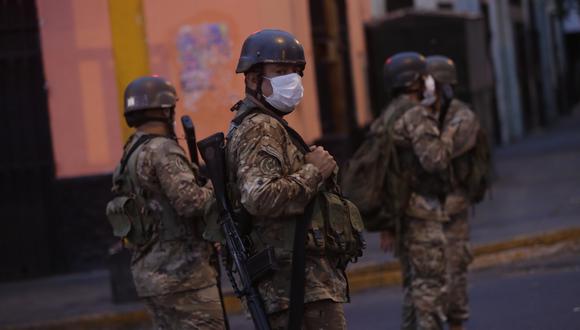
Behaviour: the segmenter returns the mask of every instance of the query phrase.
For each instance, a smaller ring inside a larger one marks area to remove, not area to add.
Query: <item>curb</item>
[[[470,266],[470,270],[488,268],[530,258],[555,254],[565,248],[571,243],[580,243],[580,228],[576,227],[537,235],[516,237],[511,240],[477,246],[473,249],[474,261]],[[3,328],[14,330],[42,330],[95,329],[140,329],[144,326],[151,325],[151,320],[145,309],[128,312],[88,315],[80,317],[21,326]],[[347,273],[349,280],[349,286],[351,294],[375,288],[397,285],[401,283],[401,275],[398,261],[385,263],[371,263],[357,268]],[[242,312],[240,301],[231,292],[224,295],[224,303],[228,314],[237,314]]]

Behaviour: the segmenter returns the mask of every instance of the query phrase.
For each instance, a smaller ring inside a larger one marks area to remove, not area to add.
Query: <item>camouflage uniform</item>
[[[407,94],[401,94],[395,98],[391,101],[386,109],[384,109],[378,119],[373,122],[370,128],[370,131],[375,134],[380,134],[384,132],[388,127],[390,122],[399,118],[405,111],[410,109],[418,105],[418,102],[411,99]]]
[[[212,197],[212,189],[208,187],[199,187],[195,179],[198,169],[188,161],[183,150],[174,140],[165,137],[157,136],[144,143],[140,150],[130,157],[137,157],[135,165],[135,173],[140,186],[148,195],[148,202],[161,208],[164,203],[161,199],[166,198],[172,206],[180,221],[186,221],[183,228],[192,228],[189,232],[176,239],[167,240],[161,238],[164,230],[163,221],[155,223],[146,244],[133,246],[133,254],[131,262],[131,268],[138,296],[146,298],[147,304],[155,318],[156,328],[161,329],[224,329],[224,322],[216,285],[216,271],[209,263],[211,245],[201,239],[197,228],[205,205]],[[139,132],[131,137],[125,148],[126,152],[144,133]]]
[[[418,192],[413,186],[403,225],[403,244],[400,256],[404,280],[403,329],[442,329],[445,318],[444,298],[446,290],[446,257],[445,253],[446,241],[443,229],[444,223],[449,220],[440,197]],[[412,154],[420,170],[430,174],[436,175],[448,172],[453,148],[454,125],[443,131],[439,129],[439,114],[424,106],[416,106],[405,113],[394,122],[393,135],[399,149]]]
[[[450,218],[449,222],[444,224],[444,231],[447,243],[446,248],[448,293],[446,301],[447,310],[446,314],[450,323],[466,321],[469,316],[467,290],[467,274],[468,266],[472,260],[472,256],[469,241],[468,209],[471,203],[465,191],[456,180],[452,180],[452,191],[446,198],[445,209]],[[458,128],[453,137],[453,158],[460,156],[475,146],[479,124],[475,115],[467,105],[457,100],[453,100],[449,108],[444,125],[456,125]]]
[[[267,245],[276,247],[288,237],[294,237],[287,232],[289,222],[293,224],[303,217],[306,207],[323,186],[323,177],[314,165],[305,163],[304,155],[293,142],[283,125],[271,116],[261,113],[253,113],[244,118],[238,127],[231,127],[226,152],[228,168],[228,180],[231,184],[232,201],[235,208],[244,207],[252,216],[252,224],[259,241]],[[344,271],[336,267],[338,261],[331,257],[312,253],[307,251],[306,257],[305,294],[305,311],[325,310],[324,314],[330,319],[343,320],[342,304],[348,300],[346,277]],[[285,326],[287,319],[291,273],[292,246],[290,241],[290,246],[275,249],[279,270],[259,283],[258,287],[271,323]],[[241,116],[252,107],[259,107],[266,112],[270,112],[249,96],[243,101],[246,105],[245,109],[239,110],[236,116]],[[340,329],[345,322],[341,320],[337,325],[333,324],[333,329]],[[307,315],[304,323],[310,322]],[[312,244],[310,235],[308,244]]]

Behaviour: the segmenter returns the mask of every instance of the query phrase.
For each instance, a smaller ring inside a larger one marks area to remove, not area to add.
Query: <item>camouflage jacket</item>
[[[388,128],[389,124],[392,120],[396,120],[406,111],[418,105],[419,103],[413,100],[407,95],[401,94],[392,100],[384,110],[383,110],[378,118],[374,120],[370,127],[370,132],[377,134],[381,134],[385,132]]]
[[[320,190],[323,184],[321,173],[314,165],[305,163],[303,154],[293,142],[283,125],[270,116],[262,113],[249,114],[237,127],[231,126],[226,153],[228,168],[228,180],[231,186],[230,196],[235,207],[243,206],[252,216],[253,227],[260,240],[273,247],[293,236],[286,232],[289,222],[293,223],[302,217],[308,204]],[[347,302],[347,284],[344,272],[336,268],[336,261],[329,257],[306,253],[305,303],[328,299],[338,302]],[[291,252],[287,254],[276,250],[280,270],[259,283],[259,290],[269,314],[289,308],[289,298],[291,271]],[[247,96],[242,107],[235,116],[240,116],[254,107],[258,107],[257,103]],[[261,107],[266,113],[271,110]],[[292,251],[290,246],[285,250]]]
[[[442,132],[439,128],[439,113],[435,113],[429,108],[419,105],[412,108],[407,111],[395,121],[393,128],[393,138],[399,147],[411,149],[417,158],[422,168],[429,173],[436,173],[450,170],[449,169],[453,148],[453,130],[449,129]],[[441,221],[446,221],[450,218],[445,211],[444,206],[440,199],[434,196],[429,196],[413,191],[411,194],[408,207],[406,209],[406,215],[413,217],[423,219]]]
[[[457,129],[453,137],[453,145],[452,158],[457,158],[474,147],[476,142],[478,132],[480,128],[479,120],[473,111],[464,103],[454,98],[450,106],[444,121],[444,128],[455,125]],[[460,186],[453,176],[452,179],[452,191],[447,197],[445,203],[445,210],[450,216],[461,212],[465,210],[469,207],[470,203],[465,191]]]
[[[160,239],[160,231],[163,224],[159,223],[153,227],[150,240],[145,244],[140,246],[134,246],[131,267],[134,280],[139,296],[143,297],[160,295],[182,291],[204,288],[216,283],[216,271],[209,263],[211,245],[201,239],[199,235],[184,237],[180,239],[164,241]],[[155,199],[155,194],[165,196],[168,200],[181,220],[195,222],[201,221],[205,204],[212,198],[212,187],[198,187],[195,177],[198,172],[198,168],[188,160],[183,149],[174,140],[164,137],[155,137],[146,142],[138,154],[131,157],[137,157],[135,173],[141,187],[145,190],[153,193],[151,199]],[[143,133],[138,132],[130,138],[124,150],[128,150]],[[197,223],[192,223],[193,228],[199,227]],[[158,201],[156,205],[164,205]]]

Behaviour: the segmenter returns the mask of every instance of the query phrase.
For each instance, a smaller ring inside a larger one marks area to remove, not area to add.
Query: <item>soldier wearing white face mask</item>
[[[251,223],[249,236],[253,243],[252,248],[257,251],[269,247],[274,249],[277,269],[257,281],[259,290],[272,329],[345,329],[346,325],[342,303],[349,301],[345,269],[349,260],[362,253],[360,232],[345,233],[331,242],[327,237],[338,237],[326,223],[326,218],[315,211],[318,201],[338,201],[342,205],[348,202],[334,195],[337,191],[335,176],[338,167],[333,157],[320,146],[308,146],[283,118],[294,110],[303,98],[302,74],[306,64],[303,47],[290,33],[278,30],[262,30],[251,35],[245,40],[236,73],[244,73],[246,97],[231,109],[236,112],[228,133],[226,153],[229,195],[234,209]],[[355,221],[339,212],[332,217],[334,222],[346,226],[342,221]],[[297,243],[301,231],[303,243]],[[300,262],[296,256],[304,254]]]

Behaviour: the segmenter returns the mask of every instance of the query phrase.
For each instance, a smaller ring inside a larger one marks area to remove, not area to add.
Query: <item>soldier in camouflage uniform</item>
[[[125,117],[129,126],[136,127],[136,133],[131,136],[125,145],[122,161],[115,171],[113,192],[118,196],[107,205],[107,213],[117,235],[130,245],[132,252],[131,269],[138,295],[144,299],[153,316],[156,329],[224,329],[224,317],[216,283],[216,271],[209,263],[211,245],[201,238],[201,223],[204,206],[212,197],[212,186],[201,186],[197,184],[198,168],[188,160],[184,151],[177,142],[173,129],[174,109],[177,99],[175,88],[168,82],[158,77],[142,77],[129,84],[125,91]],[[123,215],[131,215],[129,222]]]
[[[415,52],[402,52],[389,57],[386,61],[384,67],[384,81],[391,94],[392,100],[377,119],[372,124],[370,130],[377,133],[379,132],[388,131],[387,127],[392,127],[393,122],[408,110],[418,105],[421,100],[423,91],[423,75],[425,75],[426,65],[424,56]],[[381,248],[385,251],[394,250],[395,241],[397,240],[396,233],[396,225],[391,221],[388,225],[388,229],[380,233],[381,241]]]
[[[480,129],[480,124],[474,112],[465,103],[453,98],[443,121],[443,127],[457,126],[457,129],[453,137],[453,148],[452,152],[453,164],[453,170],[451,180],[451,189],[445,201],[444,209],[450,220],[444,224],[444,232],[446,239],[446,257],[447,263],[446,272],[447,278],[446,315],[451,330],[458,330],[463,329],[463,324],[469,317],[467,290],[467,274],[468,266],[472,260],[472,256],[469,241],[468,209],[472,202],[466,189],[466,185],[462,182],[462,172],[470,165],[466,154],[475,147]],[[450,93],[457,82],[456,69],[452,60],[443,56],[428,56],[427,61],[427,71],[439,85],[447,85]],[[448,94],[447,98],[452,98],[452,94]]]
[[[409,181],[410,193],[402,222],[402,234],[399,254],[403,275],[404,299],[402,329],[442,329],[446,320],[445,300],[447,287],[446,266],[446,239],[443,226],[450,220],[445,208],[445,202],[449,187],[450,164],[453,150],[453,138],[457,127],[452,122],[443,129],[440,123],[441,109],[446,106],[441,98],[437,97],[440,90],[423,91],[424,95],[429,103],[417,105],[390,119],[393,123],[391,134],[397,146],[398,161]],[[416,66],[414,79],[424,85],[426,70],[426,59],[414,57],[414,61],[421,64]],[[393,238],[384,234],[381,237],[381,247],[387,251],[393,244]],[[386,61],[387,70],[393,62]],[[404,63],[412,62],[409,58]]]
[[[288,324],[292,249],[291,230],[304,215],[306,207],[324,187],[326,179],[332,178],[337,169],[336,163],[331,155],[321,147],[314,146],[304,151],[297,142],[295,136],[291,136],[282,117],[292,112],[303,96],[301,77],[306,63],[302,46],[290,33],[277,30],[262,30],[246,38],[236,72],[245,74],[246,98],[234,107],[236,114],[229,131],[226,153],[228,168],[228,179],[232,187],[230,192],[234,208],[245,209],[252,219],[254,244],[274,246],[279,269],[259,283],[259,289],[272,329],[285,329]],[[346,329],[342,303],[348,302],[347,281],[343,267],[338,267],[340,257],[311,252],[307,246],[314,246],[314,232],[310,228],[307,241],[303,326],[307,329]]]

